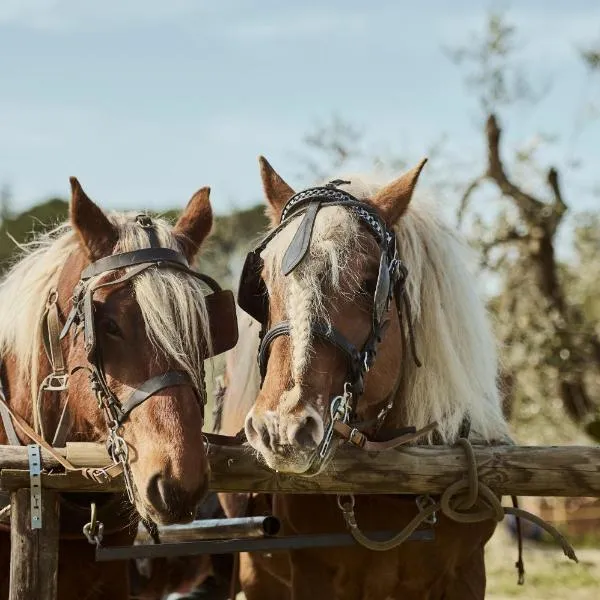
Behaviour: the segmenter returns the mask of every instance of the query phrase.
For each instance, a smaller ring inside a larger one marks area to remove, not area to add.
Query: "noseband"
[[[269,310],[267,288],[260,275],[264,264],[261,254],[269,243],[293,218],[302,216],[302,220],[282,260],[282,271],[285,276],[291,273],[305,257],[309,249],[314,223],[319,210],[326,206],[339,206],[352,212],[368,230],[378,245],[380,256],[378,276],[373,301],[371,330],[364,345],[358,348],[334,327],[322,322],[311,324],[311,335],[332,346],[344,356],[347,366],[347,375],[343,393],[330,401],[330,420],[311,470],[317,470],[328,453],[335,432],[345,432],[347,440],[355,443],[364,437],[357,427],[348,424],[356,420],[356,403],[364,388],[364,377],[375,361],[378,344],[382,341],[388,322],[384,318],[394,296],[401,319],[402,299],[406,311],[411,310],[404,290],[408,271],[398,255],[395,233],[387,227],[373,206],[336,187],[346,182],[336,180],[322,187],[311,188],[294,195],[287,203],[282,212],[279,225],[264,238],[255,249],[248,254],[243,268],[237,302],[244,311],[262,324],[258,361],[261,378],[261,388],[266,374],[270,344],[280,336],[289,336],[291,330],[289,321],[281,322],[267,330]],[[416,364],[420,365],[416,356],[410,316],[407,321],[411,347]],[[392,406],[392,397],[378,417],[379,426]],[[402,337],[405,344],[405,332],[401,321]],[[409,428],[409,434],[414,433],[414,428]]]
[[[162,390],[177,386],[191,386],[204,413],[204,397],[195,386],[188,373],[177,370],[168,371],[146,380],[121,403],[107,382],[101,345],[98,343],[97,326],[95,320],[94,295],[97,290],[120,285],[130,281],[151,268],[176,270],[198,279],[207,285],[212,293],[206,297],[211,331],[216,331],[217,323],[212,323],[227,313],[235,324],[235,308],[233,296],[229,290],[222,290],[214,279],[191,269],[184,255],[173,249],[160,247],[157,234],[151,219],[145,215],[138,215],[135,222],[146,232],[150,247],[112,255],[93,262],[84,269],[72,295],[72,308],[59,336],[60,341],[74,328],[75,337],[83,329],[84,345],[89,365],[77,367],[72,370],[88,369],[90,384],[107,423],[108,433],[107,446],[113,462],[122,466],[129,500],[134,503],[133,485],[128,462],[128,446],[119,433],[120,427],[126,422],[133,410]],[[236,333],[227,339],[216,336],[212,354],[221,352],[235,345],[238,330],[222,323],[225,331],[230,333],[235,329]],[[124,275],[109,281],[93,281],[96,277],[129,267]],[[222,311],[220,316],[209,309],[217,307]],[[206,357],[210,356],[207,343]]]

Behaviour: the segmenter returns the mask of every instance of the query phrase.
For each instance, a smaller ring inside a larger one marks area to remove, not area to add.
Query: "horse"
[[[175,224],[144,214],[117,212],[107,214],[87,196],[77,179],[71,178],[70,219],[51,231],[37,236],[24,250],[0,282],[0,356],[2,360],[0,407],[0,443],[64,446],[66,441],[107,442],[114,465],[90,472],[98,478],[123,474],[127,494],[61,494],[61,518],[58,571],[58,598],[124,600],[130,597],[128,562],[95,563],[94,548],[82,534],[82,526],[89,520],[91,500],[97,504],[98,518],[104,525],[104,543],[121,545],[134,543],[139,518],[154,532],[157,524],[188,523],[208,490],[209,464],[202,436],[205,397],[204,360],[233,346],[238,338],[233,294],[221,289],[216,281],[190,268],[213,225],[209,187],[202,188],[193,195]],[[7,598],[9,585],[10,525],[0,531],[0,598]],[[87,531],[93,541],[99,533]]]
[[[426,159],[393,181],[382,183],[367,175],[341,177],[296,193],[262,156],[260,170],[271,229],[246,259],[238,292],[240,338],[227,361],[228,388],[223,401],[222,433],[231,435],[243,428],[252,450],[273,470],[306,478],[333,468],[331,459],[343,442],[374,451],[408,442],[420,444],[454,444],[461,436],[478,443],[511,443],[498,388],[496,343],[487,311],[469,267],[469,248],[440,215],[439,207],[413,195]],[[492,520],[462,525],[436,512],[435,541],[407,541],[394,547],[371,540],[338,549],[303,549],[267,554],[240,554],[239,580],[248,600],[306,599],[382,600],[386,599],[477,600],[485,596],[484,548],[497,524]],[[324,495],[219,495],[228,514],[272,512],[281,520],[283,534],[342,533],[354,520],[355,530],[403,530],[433,499],[428,496],[371,495],[367,493],[347,498]]]

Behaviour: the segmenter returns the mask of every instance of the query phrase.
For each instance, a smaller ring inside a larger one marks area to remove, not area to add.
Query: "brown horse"
[[[2,361],[3,404],[0,443],[32,443],[19,424],[25,421],[43,438],[59,447],[67,441],[108,441],[112,458],[123,471],[131,504],[123,496],[64,494],[61,505],[61,534],[58,579],[58,598],[123,600],[129,597],[128,562],[95,563],[93,547],[82,536],[82,525],[88,520],[90,500],[96,500],[105,526],[105,543],[131,544],[136,534],[138,516],[150,523],[165,524],[190,521],[207,489],[209,466],[201,436],[205,395],[203,360],[234,345],[237,334],[232,293],[220,291],[216,282],[191,270],[190,266],[213,225],[208,187],[195,193],[175,225],[144,215],[117,213],[107,215],[89,199],[76,179],[71,179],[70,221],[33,241],[0,283],[0,354]],[[10,537],[5,527],[0,536],[0,598],[7,598]],[[206,296],[207,285],[214,293]]]
[[[461,435],[480,442],[509,441],[497,388],[497,361],[495,343],[485,308],[467,268],[467,250],[452,230],[443,223],[435,208],[411,198],[425,161],[395,181],[381,186],[359,177],[347,177],[296,194],[262,157],[261,172],[272,228],[260,245],[249,255],[240,282],[238,304],[254,318],[239,318],[240,339],[228,362],[228,388],[223,407],[223,432],[231,435],[244,425],[248,442],[273,470],[307,476],[327,469],[336,448],[347,440],[359,446],[393,438],[400,427],[424,428],[437,421],[437,431],[429,430],[419,442],[452,444]],[[240,580],[247,599],[314,599],[375,600],[393,599],[465,600],[485,597],[484,546],[492,534],[496,523],[458,524],[439,513],[433,541],[409,541],[390,550],[375,552],[359,545],[337,549],[304,549],[284,553],[241,555]],[[335,497],[320,495],[254,495],[250,500],[251,511],[274,511],[287,533],[345,532],[344,518]],[[419,513],[415,497],[357,495],[354,512],[361,530],[401,530]],[[221,499],[229,515],[241,510],[242,498],[223,494]]]

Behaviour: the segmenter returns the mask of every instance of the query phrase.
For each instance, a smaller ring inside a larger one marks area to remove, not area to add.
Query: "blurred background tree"
[[[481,149],[472,154],[449,151],[444,131],[428,151],[430,161],[424,181],[434,198],[439,194],[455,208],[456,223],[475,249],[501,347],[502,379],[506,385],[507,406],[518,440],[530,443],[587,442],[600,436],[600,210],[570,216],[568,199],[582,190],[571,185],[563,190],[564,173],[576,174],[582,160],[575,152],[577,136],[593,124],[598,115],[598,98],[574,97],[572,137],[563,141],[545,131],[523,131],[527,137],[516,145],[506,143],[501,131],[510,129],[519,114],[542,104],[552,82],[533,77],[518,60],[522,45],[517,28],[503,13],[490,13],[481,32],[475,33],[463,46],[442,50],[463,75],[465,85],[475,99],[474,122],[481,134]],[[372,169],[392,177],[420,158],[399,143],[374,145],[361,126],[335,114],[310,129],[294,151],[298,166],[297,180],[306,185],[344,171]],[[235,289],[246,251],[268,226],[261,199],[254,208],[216,217],[213,235],[199,262],[203,270]],[[17,216],[11,214],[10,189],[5,186],[0,194],[0,266],[6,268],[17,246],[32,234],[67,218],[67,201],[53,198]],[[573,49],[574,56],[584,63],[587,80],[600,76],[600,45]],[[544,149],[564,145],[561,162],[553,166],[544,161]],[[584,193],[600,195],[600,186]],[[166,216],[175,220],[178,211],[168,211]]]

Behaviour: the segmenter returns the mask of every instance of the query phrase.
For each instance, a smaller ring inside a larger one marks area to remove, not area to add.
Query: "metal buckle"
[[[150,229],[154,228],[154,225],[150,216],[145,214],[138,214],[136,217],[136,221],[141,227],[146,229]]]
[[[63,391],[68,389],[68,384],[69,374],[61,374],[51,373],[43,380],[40,386],[42,390],[47,391]]]
[[[352,428],[348,438],[348,441],[354,445],[362,447],[361,441],[365,440],[364,439],[364,434],[356,428]],[[355,441],[354,437],[356,436],[360,436],[359,441]]]

